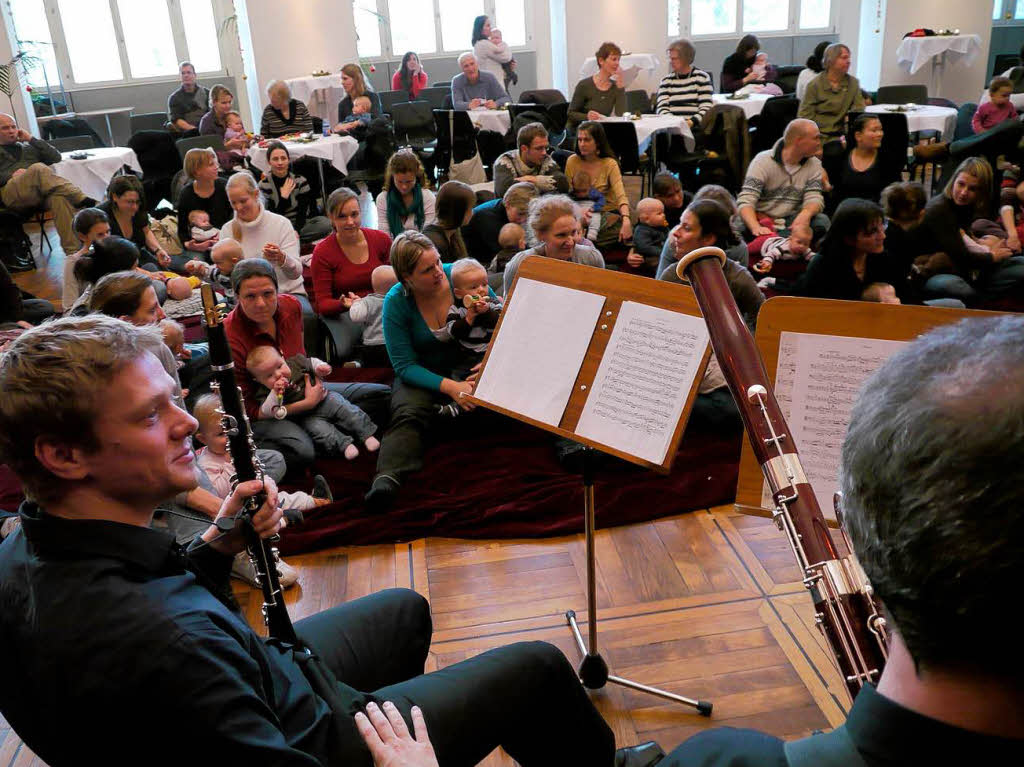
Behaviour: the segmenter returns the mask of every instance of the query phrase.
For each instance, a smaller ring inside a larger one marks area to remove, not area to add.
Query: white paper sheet
[[[709,340],[704,319],[633,302],[623,302],[589,397],[583,410],[575,433],[660,465],[663,461]]]
[[[605,302],[604,296],[528,279],[520,278],[503,314],[501,330],[494,342],[486,367],[474,393],[478,398],[556,427],[561,420]]]
[[[827,518],[834,519],[833,495],[838,489],[838,475],[842,443],[847,429],[853,404],[864,381],[890,357],[909,342],[782,332],[776,382],[776,396],[799,452],[805,473],[814,490],[820,507]],[[771,508],[771,497],[766,485],[762,498],[766,507]]]

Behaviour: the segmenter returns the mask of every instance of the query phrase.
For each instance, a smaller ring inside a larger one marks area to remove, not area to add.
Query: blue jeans
[[[299,417],[298,421],[311,437],[318,455],[340,455],[356,438],[362,443],[378,430],[373,421],[359,408],[349,402],[337,392],[329,391],[327,397],[315,408]]]

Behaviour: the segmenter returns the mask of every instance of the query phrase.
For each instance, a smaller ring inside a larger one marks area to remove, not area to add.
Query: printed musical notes
[[[709,339],[704,319],[629,301],[623,303],[576,430],[579,435],[658,464],[663,463],[673,434],[695,379]]]
[[[501,329],[493,344],[488,361],[475,393],[478,398],[556,427],[562,418],[605,300],[604,296],[529,279],[520,278],[504,312]]]
[[[841,448],[852,408],[862,384],[884,361],[908,342],[783,332],[781,336],[776,381],[776,395],[800,454],[803,467],[825,516],[834,520],[833,494],[837,490]],[[766,507],[771,508],[770,494],[763,491],[762,500],[767,499]]]

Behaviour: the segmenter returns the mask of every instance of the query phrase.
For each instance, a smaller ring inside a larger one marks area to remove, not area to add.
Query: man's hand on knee
[[[355,715],[356,726],[371,752],[376,767],[438,767],[438,762],[428,736],[425,721],[421,710],[413,705],[411,712],[415,735],[411,734],[397,707],[387,700],[383,705],[383,711],[373,701],[367,705],[366,714],[360,712]]]

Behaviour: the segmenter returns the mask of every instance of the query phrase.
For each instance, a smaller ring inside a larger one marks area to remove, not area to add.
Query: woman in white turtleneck
[[[304,341],[307,352],[310,356],[317,348],[318,325],[316,315],[307,296],[303,279],[299,238],[287,217],[265,210],[256,181],[250,172],[242,171],[232,174],[227,183],[227,195],[235,215],[221,230],[221,239],[233,239],[240,244],[244,258],[263,258],[272,264],[278,278],[279,292],[289,294],[297,298],[302,306]]]

